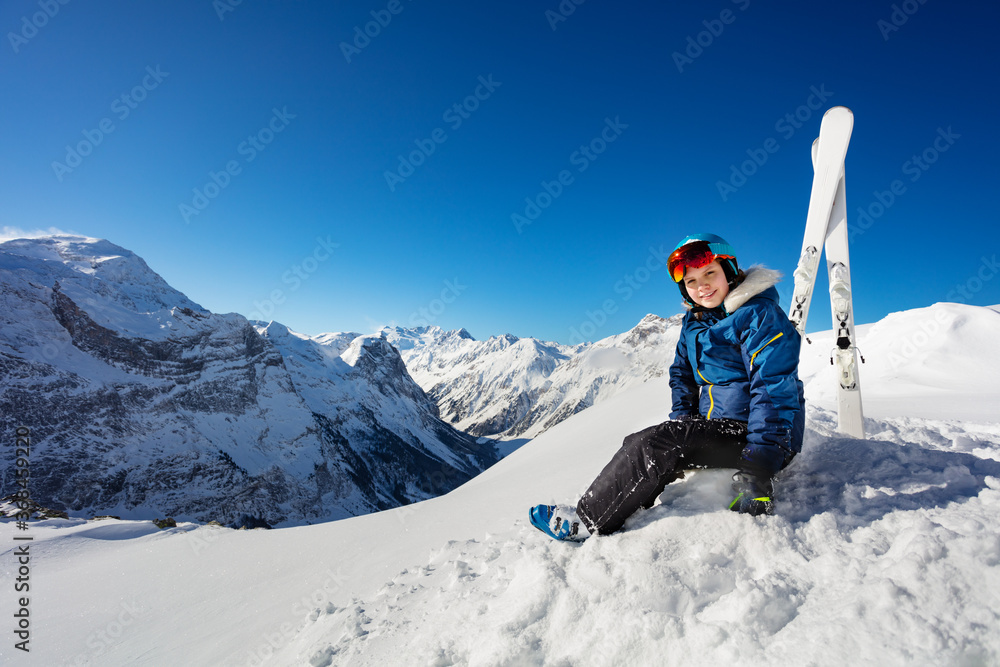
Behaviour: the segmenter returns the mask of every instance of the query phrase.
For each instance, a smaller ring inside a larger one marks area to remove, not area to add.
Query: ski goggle
[[[672,279],[676,284],[681,282],[688,267],[695,268],[702,268],[717,259],[730,259],[735,260],[734,256],[726,254],[718,254],[714,253],[707,242],[695,242],[684,245],[672,252],[668,259],[667,266]]]

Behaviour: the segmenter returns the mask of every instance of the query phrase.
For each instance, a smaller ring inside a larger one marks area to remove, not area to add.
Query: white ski
[[[822,250],[826,237],[838,185],[843,175],[844,162],[853,126],[853,114],[848,108],[838,106],[830,109],[824,114],[821,124],[818,150],[814,165],[814,173],[802,250],[794,275],[794,288],[790,318],[799,332],[803,336]]]
[[[849,234],[846,216],[846,174],[839,182],[830,219],[830,224],[825,243],[833,326],[836,344],[831,353],[831,363],[838,368],[838,431],[860,439],[865,437],[854,323],[848,243]]]
[[[820,136],[812,145],[814,177],[801,256],[794,275],[795,281],[791,319],[803,337],[819,263],[820,243],[825,244],[836,345],[831,353],[831,363],[838,368],[838,431],[854,437],[865,438],[858,369],[849,262],[844,162],[853,124],[853,114],[846,107],[834,107],[826,112],[821,125]]]

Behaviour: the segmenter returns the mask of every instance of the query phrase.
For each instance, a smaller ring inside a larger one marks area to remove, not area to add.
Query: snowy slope
[[[866,361],[860,368],[865,414],[883,416],[917,415],[942,419],[976,419],[985,414],[1000,420],[1000,391],[996,380],[1000,375],[1000,355],[996,351],[996,342],[1000,336],[1000,313],[994,309],[951,303],[939,303],[930,307],[894,313],[875,324],[858,327],[858,346]],[[811,343],[804,343],[800,375],[807,386],[807,395],[813,403],[832,409],[836,407],[835,370],[829,363],[830,350],[834,347],[834,335],[830,331],[808,336]]]
[[[997,414],[1000,374],[984,373],[964,385],[940,370],[989,367],[998,330],[992,310],[940,303],[931,308],[896,314],[867,329],[865,390],[877,399],[867,418],[868,441],[835,435],[835,416],[822,406],[825,390],[817,382],[827,361],[819,341],[803,349],[810,404],[804,452],[779,479],[776,516],[754,518],[727,512],[728,473],[703,471],[669,486],[654,507],[636,516],[620,534],[573,545],[552,542],[527,525],[527,507],[540,501],[574,502],[627,434],[667,417],[667,379],[652,378],[564,421],[446,496],[393,510],[321,525],[266,531],[239,531],[187,524],[161,532],[142,522],[50,520],[33,524],[32,654],[17,656],[22,664],[184,665],[616,665],[620,664],[989,665],[1000,663],[1000,426]],[[948,323],[923,346],[926,361],[907,365],[905,375],[875,357],[917,331],[929,315]],[[0,588],[10,590],[14,525],[1,523]],[[917,395],[937,400],[938,417],[911,402]],[[4,660],[14,655],[10,640],[0,646]],[[967,412],[962,418],[943,418],[951,407]]]

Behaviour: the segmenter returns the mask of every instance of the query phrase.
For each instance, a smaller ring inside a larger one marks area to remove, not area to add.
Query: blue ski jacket
[[[730,292],[721,307],[701,311],[701,320],[697,319],[693,310],[685,315],[670,374],[672,397],[671,419],[700,415],[708,420],[726,418],[746,422],[748,427],[747,445],[742,454],[742,464],[748,471],[771,476],[787,462],[793,453],[801,451],[804,428],[804,402],[802,382],[798,378],[800,336],[780,306],[778,293],[774,286],[780,278],[779,272],[752,266],[743,282]]]

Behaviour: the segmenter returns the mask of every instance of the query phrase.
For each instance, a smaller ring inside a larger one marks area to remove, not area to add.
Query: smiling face
[[[690,298],[698,305],[707,308],[715,308],[722,304],[729,291],[728,283],[724,270],[717,259],[705,266],[698,268],[688,267],[684,273],[683,282]]]

